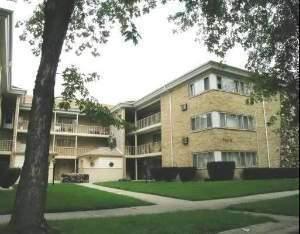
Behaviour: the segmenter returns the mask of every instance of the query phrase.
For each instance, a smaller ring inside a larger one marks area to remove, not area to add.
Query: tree
[[[17,25],[25,27],[21,39],[28,41],[33,47],[33,54],[42,55],[36,79],[26,145],[25,160],[17,190],[14,212],[10,223],[16,233],[27,234],[41,234],[48,233],[49,229],[44,214],[47,193],[48,175],[48,164],[50,131],[54,101],[54,91],[57,69],[63,45],[67,51],[75,50],[78,56],[85,50],[89,50],[95,56],[99,55],[97,44],[106,43],[112,26],[118,23],[122,34],[126,40],[132,40],[135,44],[140,37],[132,20],[142,14],[148,12],[153,6],[151,1],[141,4],[135,1],[122,1],[114,0],[110,1],[90,0],[43,0],[37,7],[30,19]],[[109,124],[120,126],[125,123],[113,117],[108,108],[103,107],[95,100],[89,98],[84,86],[84,79],[94,79],[97,75],[83,76],[74,67],[65,70],[64,79],[71,81],[65,88],[63,95],[64,99],[61,106],[67,108],[72,97],[79,89],[79,95],[76,101],[82,111]]]
[[[248,62],[245,68],[254,73],[250,80],[254,85],[254,91],[250,101],[251,103],[273,98],[280,94],[281,109],[279,115],[281,119],[281,127],[280,131],[282,140],[281,151],[282,158],[281,165],[285,167],[299,167],[299,0],[195,0],[183,0],[183,10],[172,15],[169,19],[178,25],[180,30],[185,31],[191,28],[198,28],[198,34],[201,40],[209,50],[223,58],[227,51],[238,45],[245,49],[248,53]]]

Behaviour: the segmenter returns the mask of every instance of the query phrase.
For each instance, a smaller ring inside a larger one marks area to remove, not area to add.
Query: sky
[[[220,59],[214,55],[209,53],[204,46],[195,41],[195,34],[191,31],[174,35],[173,30],[177,27],[167,20],[168,16],[176,6],[159,7],[152,11],[149,15],[141,17],[137,22],[139,32],[142,38],[136,46],[131,42],[125,42],[117,29],[113,30],[108,43],[100,47],[101,56],[96,58],[87,54],[81,56],[77,56],[73,54],[62,54],[61,61],[61,67],[73,64],[77,65],[83,72],[98,72],[102,78],[98,81],[89,85],[90,93],[102,103],[114,105],[121,102],[128,101],[137,100],[148,94],[158,88],[210,60],[220,61]],[[27,90],[29,95],[32,94],[35,78],[39,63],[39,58],[32,55],[30,48],[26,43],[19,40],[19,30],[14,30],[13,61],[13,85],[20,87]],[[224,62],[230,65],[244,68],[247,58],[246,53],[240,48],[235,48],[225,56]],[[15,20],[23,19],[31,14],[33,9],[22,1],[18,1],[15,13]],[[58,74],[56,86],[56,96],[59,96],[61,91],[61,79]]]

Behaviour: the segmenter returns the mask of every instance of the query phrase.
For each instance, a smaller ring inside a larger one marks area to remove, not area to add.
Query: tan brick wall
[[[259,159],[259,166],[262,167],[268,166],[267,148],[263,110],[262,103],[251,105],[246,104],[247,97],[236,94],[215,90],[211,90],[195,97],[189,97],[188,92],[188,84],[186,83],[167,93],[161,97],[162,127],[162,162],[163,166],[172,166],[171,147],[171,129],[173,129],[173,156],[174,166],[192,166],[192,152],[213,151],[257,151]],[[231,113],[251,115],[256,118],[257,131],[234,130],[224,129],[215,129],[196,132],[191,132],[191,116],[197,114],[210,112],[213,111],[219,111]],[[279,136],[270,129],[269,134],[270,151],[272,166],[275,167],[279,166],[279,154],[280,140]],[[278,110],[279,106],[278,102],[266,103],[267,116],[269,117]],[[186,147],[182,143],[182,137],[189,137],[189,143]],[[188,111],[182,112],[180,105],[188,103]],[[172,126],[170,123],[170,96],[171,94],[172,112]]]

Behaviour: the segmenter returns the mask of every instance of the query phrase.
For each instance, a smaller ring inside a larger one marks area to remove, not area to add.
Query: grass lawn
[[[244,180],[208,182],[184,182],[186,183],[178,182],[132,182],[134,181],[126,182],[111,182],[99,183],[101,185],[109,187],[138,192],[148,193],[194,201],[203,200],[207,200],[243,196],[263,193],[267,193],[299,189],[299,179],[277,179],[275,180]]]
[[[110,193],[88,188],[82,187],[77,185],[67,184],[57,184],[53,186],[49,184],[48,191],[47,208],[47,212],[56,212],[71,211],[88,210],[105,209],[125,207],[139,206],[144,205],[150,205],[150,204],[130,197],[118,195]],[[11,190],[9,191],[0,191],[0,214],[6,214],[11,213],[15,197],[15,190]]]
[[[294,195],[296,196],[293,196],[282,198],[263,201],[247,203],[242,204],[233,206],[228,209],[241,210],[262,213],[277,214],[291,216],[298,216],[299,218],[299,195]]]
[[[259,216],[255,216],[236,213],[225,210],[217,210],[213,211],[203,210],[201,211],[189,211],[150,215],[145,215],[121,217],[109,218],[98,218],[77,220],[55,221],[49,222],[50,226],[58,231],[52,233],[67,234],[115,234],[122,234],[126,233],[135,234],[198,234],[212,234],[227,230],[234,229],[256,224],[275,221],[267,217]],[[10,233],[2,227],[0,227],[0,233]]]

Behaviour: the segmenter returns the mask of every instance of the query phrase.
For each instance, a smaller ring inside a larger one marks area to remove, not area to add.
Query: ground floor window
[[[207,167],[207,163],[210,162],[215,161],[214,157],[214,153],[212,152],[204,152],[200,153],[194,153],[193,156],[193,167],[195,167],[199,169],[206,169]]]
[[[256,152],[219,152],[214,151],[216,152],[201,152],[193,153],[193,167],[195,167],[198,169],[207,169],[207,165],[209,162],[218,161],[231,161],[235,162],[237,168],[241,168],[256,167],[257,165],[257,156]]]
[[[233,161],[236,163],[236,167],[253,167],[257,166],[257,157],[255,152],[222,152],[222,161]]]

